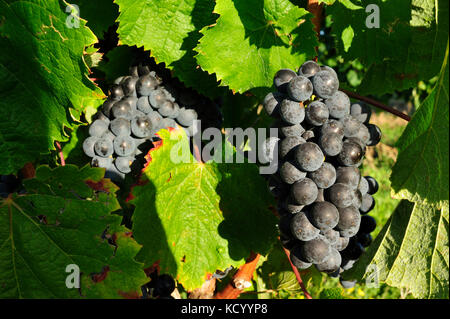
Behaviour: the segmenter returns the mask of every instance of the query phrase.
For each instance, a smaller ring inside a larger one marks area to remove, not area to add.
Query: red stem
[[[284,246],[283,249],[287,257],[295,275],[298,282],[307,300],[308,299],[313,299],[307,290],[301,278],[301,276],[298,270],[292,263],[290,259],[290,252]]]
[[[354,98],[372,105],[390,113],[399,117],[409,122],[411,118],[407,115],[382,103],[367,97],[361,96],[353,92],[346,90],[342,89],[341,91],[345,93],[350,97]]]
[[[55,141],[56,146],[59,153],[60,160],[61,164],[61,166],[65,166],[65,161],[61,146],[59,142],[57,141]]]

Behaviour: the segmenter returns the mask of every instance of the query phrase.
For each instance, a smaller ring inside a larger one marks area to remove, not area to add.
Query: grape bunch
[[[162,128],[175,128],[179,125],[184,128],[188,136],[193,136],[194,122],[198,117],[197,111],[189,105],[178,103],[170,87],[163,85],[162,79],[146,65],[131,66],[129,75],[120,77],[115,80],[109,91],[108,97],[96,115],[94,120],[89,127],[89,137],[84,140],[83,150],[86,155],[92,158],[91,165],[95,167],[101,167],[106,169],[105,177],[117,182],[123,181],[126,174],[130,173],[137,156],[143,154],[151,148],[151,143],[159,139],[155,134]]]
[[[367,105],[358,102],[353,104],[345,93],[339,90],[339,81],[336,72],[328,66],[321,66],[313,61],[306,61],[297,72],[289,69],[279,69],[274,78],[274,85],[278,91],[269,93],[264,100],[263,105],[267,113],[276,119],[272,127],[278,128],[278,137],[270,137],[263,146],[265,154],[278,153],[278,171],[269,177],[269,188],[278,200],[280,216],[279,226],[282,242],[290,251],[291,261],[298,269],[306,269],[313,265],[320,271],[338,277],[343,271],[348,270],[361,255],[372,240],[370,233],[376,228],[376,220],[367,214],[374,208],[375,202],[373,195],[378,191],[378,185],[375,179],[369,176],[361,176],[359,167],[362,163],[367,147],[376,145],[381,140],[381,130],[375,125],[369,123],[371,111]]]

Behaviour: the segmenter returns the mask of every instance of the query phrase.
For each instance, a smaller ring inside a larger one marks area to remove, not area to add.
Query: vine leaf
[[[118,6],[110,0],[98,0],[94,1],[90,0],[75,0],[71,3],[78,4],[80,12],[79,13],[81,18],[85,19],[87,22],[87,26],[95,33],[98,38],[103,38],[104,34],[110,26],[114,25],[115,21],[119,14]]]
[[[0,174],[14,173],[26,163],[32,161],[42,153],[47,153],[55,148],[54,141],[68,141],[63,128],[75,126],[82,113],[92,114],[105,94],[88,79],[88,68],[83,59],[84,48],[96,43],[96,37],[85,25],[85,21],[80,20],[80,28],[68,28],[65,23],[68,15],[64,12],[65,7],[58,0],[40,1],[36,0],[24,1],[8,1],[0,0],[0,47],[4,49],[0,50]]]
[[[206,27],[201,30],[204,36],[200,39],[199,44],[195,49],[198,53],[196,58],[201,67],[210,73],[215,73],[220,81],[221,85],[228,86],[235,92],[243,93],[248,90],[264,87],[268,88],[272,86],[273,76],[280,68],[291,68],[296,70],[305,60],[313,58],[316,54],[314,48],[318,43],[310,19],[312,15],[305,10],[294,5],[287,0],[251,0],[245,1],[217,0],[214,12],[220,15],[215,25]]]
[[[448,239],[449,233],[449,208],[448,203],[438,210],[429,205],[420,203],[414,204],[406,200],[402,200],[382,230],[368,250],[355,265],[352,269],[343,273],[343,278],[352,279],[366,278],[371,284],[380,281],[384,281],[389,285],[401,288],[406,288],[417,298],[436,298],[449,299],[449,243]]]
[[[135,205],[135,211],[133,217],[133,233],[138,243],[144,245],[137,257],[148,267],[157,263],[161,272],[171,274],[189,291],[201,286],[205,279],[217,269],[225,269],[230,266],[239,267],[252,252],[265,254],[276,239],[276,219],[269,210],[269,206],[273,204],[273,200],[267,190],[265,183],[254,164],[222,164],[213,162],[201,163],[195,161],[189,150],[189,141],[184,131],[180,128],[169,131],[161,130],[159,134],[163,141],[148,153],[149,162],[143,173],[139,185],[133,188],[131,203]],[[185,161],[178,163],[175,156],[185,154]]]
[[[358,59],[368,70],[358,90],[360,94],[383,94],[415,87],[420,80],[428,80],[435,76],[439,71],[445,50],[445,45],[448,35],[448,1],[420,0],[376,0],[371,2],[379,7],[380,28],[368,28],[365,21],[372,12],[366,12],[366,7],[360,0],[348,1],[339,0],[327,8],[327,13],[331,15],[333,20],[332,29],[336,36],[339,51],[347,61]],[[348,35],[350,27],[354,33],[350,39]]]
[[[145,0],[115,0],[119,7],[120,14],[118,19],[119,25],[118,31],[120,44],[125,44],[131,46],[143,47],[150,52],[157,62],[164,62],[169,69],[187,86],[195,89],[206,96],[217,97],[223,89],[218,88],[215,76],[210,75],[199,68],[194,58],[194,49],[201,35],[198,31],[205,26],[214,23],[215,17],[212,13],[214,2],[209,0],[165,0],[161,1]]]
[[[139,297],[140,286],[148,282],[142,264],[137,263],[134,258],[141,247],[131,238],[126,228],[120,225],[121,217],[110,213],[120,208],[114,195],[118,188],[108,180],[102,178],[105,170],[86,166],[80,169],[75,166],[68,165],[54,169],[42,166],[36,170],[36,178],[23,181],[28,193],[24,195],[15,195],[0,202],[0,287],[0,298],[109,298]],[[81,271],[80,289],[66,287],[66,281],[71,273],[65,272],[68,265],[77,265]],[[108,243],[108,238],[114,241],[116,247]]]
[[[397,143],[399,151],[398,159],[392,170],[391,181],[394,195],[398,198],[403,198],[415,202],[420,202],[435,206],[439,208],[449,200],[449,155],[448,151],[449,137],[449,76],[448,53],[449,48],[447,39],[447,48],[441,71],[435,87],[416,112]]]

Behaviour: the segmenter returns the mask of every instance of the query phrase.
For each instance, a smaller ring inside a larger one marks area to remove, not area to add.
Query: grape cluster
[[[267,113],[276,119],[274,125],[278,130],[280,138],[269,138],[263,148],[265,153],[278,152],[278,172],[269,177],[269,187],[273,194],[277,197],[280,215],[279,227],[283,244],[289,249],[292,263],[299,269],[306,269],[313,265],[320,271],[338,277],[340,273],[350,268],[372,241],[371,233],[376,227],[375,219],[367,214],[374,208],[375,201],[372,196],[379,189],[375,179],[369,176],[361,176],[359,167],[362,163],[367,147],[376,145],[381,140],[381,131],[377,126],[369,123],[371,112],[370,108],[362,103],[351,104],[349,97],[339,89],[339,81],[336,72],[328,66],[321,66],[313,61],[306,61],[297,72],[289,69],[279,69],[274,78],[274,85],[278,91],[270,93],[265,97],[263,105]]]
[[[130,67],[130,75],[117,78],[109,91],[108,97],[89,127],[89,137],[84,140],[83,147],[84,153],[92,158],[91,165],[95,167],[101,167],[106,169],[105,177],[110,178],[114,181],[119,182],[123,180],[126,174],[131,172],[133,163],[137,155],[142,154],[144,149],[149,149],[149,144],[157,139],[155,135],[160,129],[180,126],[184,128],[188,136],[192,136],[194,122],[198,117],[197,112],[186,105],[182,106],[178,103],[169,88],[165,87],[161,78],[146,65]]]
[[[171,276],[167,274],[163,274],[159,275],[156,270],[150,274],[151,281],[145,285],[141,287],[143,295],[143,299],[155,298],[162,299],[175,299],[171,295],[175,289],[176,286],[175,281]]]

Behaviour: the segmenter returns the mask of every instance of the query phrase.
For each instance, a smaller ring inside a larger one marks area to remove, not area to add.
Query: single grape
[[[333,229],[329,228],[328,229],[322,230],[320,231],[320,235],[321,234],[329,241],[333,248],[335,248],[336,245],[338,245],[340,236],[339,232]]]
[[[94,157],[95,155],[95,153],[94,146],[99,139],[100,138],[92,136],[87,138],[86,138],[83,143],[83,150],[86,155],[90,157]]]
[[[148,74],[140,77],[136,83],[136,89],[137,93],[141,96],[149,96],[152,91],[155,90],[158,85],[158,82],[156,78]]]
[[[281,93],[277,92],[271,92],[266,95],[263,102],[263,106],[269,116],[273,116],[278,115],[278,114],[279,103],[283,100],[284,96]]]
[[[351,115],[346,115],[346,116],[340,119],[339,121],[343,123],[344,131],[344,136],[347,137],[355,136],[358,132],[363,124],[354,117]]]
[[[149,101],[148,96],[142,96],[138,99],[137,104],[137,109],[142,112],[146,114],[150,113],[153,110],[151,106]]]
[[[319,188],[325,189],[330,187],[335,183],[336,179],[336,171],[333,165],[327,162],[324,162],[320,168],[313,172],[308,173],[308,177],[314,181]]]
[[[124,95],[124,92],[121,85],[119,85],[113,84],[115,85],[112,85],[109,91],[109,94],[108,94],[111,99],[116,100],[116,101],[121,99]]]
[[[289,157],[290,153],[292,153],[295,148],[299,145],[306,142],[302,137],[296,136],[290,136],[281,140],[281,141],[279,145],[280,158],[283,159]]]
[[[372,243],[373,239],[371,235],[367,233],[365,233],[359,232],[357,235],[357,239],[360,244],[364,247],[368,247]]]
[[[104,121],[100,120],[95,120],[89,127],[89,134],[92,136],[100,137],[108,131],[108,123]]]
[[[337,77],[333,73],[328,70],[321,70],[312,77],[312,81],[315,93],[318,97],[326,99],[332,97],[337,91],[339,87],[339,81]]]
[[[153,134],[154,128],[152,124],[151,120],[148,116],[144,115],[145,116],[136,116],[131,122],[131,128],[133,135],[139,138],[144,138],[151,137]]]
[[[297,73],[290,69],[280,69],[275,75],[273,81],[274,85],[277,89],[278,91],[282,92],[286,92],[288,83],[295,77],[297,76]]]
[[[109,99],[103,103],[102,109],[102,113],[107,117],[110,118],[111,116],[111,109],[113,106],[117,101],[116,101]]]
[[[133,97],[137,96],[136,89],[136,84],[139,79],[138,77],[134,76],[129,76],[125,78],[121,83],[123,90],[125,96],[133,96]]]
[[[110,122],[110,129],[113,134],[117,136],[131,135],[131,126],[130,121],[124,118],[118,118]]]
[[[337,207],[340,208],[344,208],[349,206],[352,205],[353,199],[352,189],[347,185],[345,184],[339,183],[335,183],[334,185],[329,188],[327,193],[328,193],[330,201]]]
[[[331,252],[331,246],[325,238],[318,237],[308,241],[302,242],[300,246],[300,252],[307,262],[318,264],[325,262],[328,257],[329,259]]]
[[[368,123],[370,119],[371,115],[371,110],[369,106],[362,102],[358,102],[351,105],[351,107],[350,111],[351,115],[358,119],[361,123]]]
[[[362,196],[361,206],[359,208],[361,214],[366,214],[370,212],[375,206],[375,201],[373,197],[369,194],[366,194]]]
[[[198,119],[198,115],[196,111],[192,109],[189,109],[181,108],[179,113],[176,119],[179,124],[183,126],[187,127],[191,126],[194,122],[194,121]]]
[[[122,100],[116,103],[115,103],[111,110],[112,115],[115,119],[119,118],[123,118],[129,120],[133,117],[132,116],[133,111],[131,106],[126,102]]]
[[[152,107],[156,109],[160,108],[163,104],[164,102],[169,100],[167,91],[160,87],[160,88],[157,89],[152,91],[149,96],[149,101]]]
[[[305,108],[298,102],[287,99],[285,99],[281,102],[280,111],[280,115],[283,120],[287,123],[292,124],[297,124],[302,123],[305,117]]]
[[[330,117],[337,119],[339,119],[343,118],[348,115],[349,115],[350,111],[350,100],[349,98],[346,94],[341,91],[336,91],[331,97],[326,99],[325,103],[329,110]],[[345,134],[345,129],[344,132]]]
[[[335,70],[332,68],[328,66],[322,66],[320,67],[321,71],[325,71],[330,72],[337,80],[338,78],[338,76]]]
[[[318,189],[315,183],[311,179],[307,178],[303,178],[293,184],[291,188],[292,199],[293,198],[297,204],[304,205],[309,205],[313,203],[316,199],[318,195]]]
[[[285,137],[292,136],[301,136],[305,131],[305,129],[299,124],[289,125],[291,124],[284,124],[284,125],[280,127],[280,131],[281,135]]]
[[[106,157],[108,158],[98,156],[94,156],[91,161],[91,166],[94,167],[109,168],[113,161],[113,158],[111,157]]]
[[[321,134],[322,136],[330,134],[337,134],[342,137],[344,137],[344,128],[343,123],[337,120],[333,119],[329,119],[322,125],[321,130]]]
[[[362,176],[361,175],[360,181],[358,186],[358,190],[360,191],[362,196],[364,196],[367,192],[368,194],[369,188],[369,184],[367,180]]]
[[[131,156],[121,157],[123,156],[119,156],[115,159],[114,164],[116,166],[117,170],[125,174],[132,172],[131,171],[131,164],[133,163],[134,159],[135,158]]]
[[[279,174],[283,182],[287,183],[288,184],[292,184],[300,180],[301,179],[306,177],[306,173],[301,171],[290,162],[287,161],[283,163],[279,169]]]
[[[287,88],[287,92],[291,99],[298,102],[302,102],[308,100],[311,96],[313,92],[313,85],[310,80],[306,77],[302,76],[296,76],[288,83]]]
[[[95,144],[94,147],[95,152],[98,156],[103,157],[107,157],[111,156],[114,152],[113,142],[111,140],[103,138],[99,138]]]
[[[328,119],[329,115],[329,111],[327,106],[323,103],[319,101],[314,101],[308,105],[306,109],[306,121],[311,124],[316,126],[320,126],[324,124]]]
[[[356,232],[352,236],[356,235],[358,231],[361,221],[361,216],[359,212],[356,208],[352,206],[347,206],[349,207],[342,208],[338,208],[339,215],[339,219],[338,223],[336,227],[339,231],[343,231],[355,228],[356,226]],[[343,236],[341,233],[341,236],[346,237],[352,237],[350,236]]]
[[[361,176],[359,169],[356,167],[338,167],[336,171],[336,183],[341,183],[346,184],[351,187],[349,188],[356,189],[357,189],[360,182]]]
[[[179,114],[179,107],[177,103],[172,102],[168,100],[163,102],[158,110],[159,113],[164,117],[168,117],[173,119],[177,117]]]
[[[354,189],[356,190],[353,190],[353,201],[352,206],[353,206],[358,209],[361,207],[362,203],[363,196],[359,190],[358,189]]]
[[[321,202],[317,202],[312,205],[310,216],[311,216],[311,222],[313,225],[321,230],[324,230],[330,228],[334,228],[338,224],[339,220],[339,213],[337,208],[332,204],[326,201]]]
[[[324,154],[328,156],[334,156],[338,155],[341,151],[343,147],[343,143],[342,138],[341,136],[335,133],[329,133],[331,134],[322,135],[319,140],[319,144]]]
[[[297,268],[301,270],[303,270],[308,268],[313,265],[312,264],[312,263],[305,261],[303,256],[302,255],[302,250],[301,246],[297,244],[298,245],[293,246],[293,247],[290,252],[290,259],[293,265]]]
[[[137,106],[138,98],[134,96],[127,96],[122,99],[121,102],[127,103],[130,107],[132,111],[133,112],[137,110]]]
[[[341,263],[341,256],[339,252],[340,251],[338,251],[332,247],[331,248],[331,249],[329,257],[323,262],[319,264],[316,264],[316,267],[320,272],[331,273],[338,271],[340,267]]]
[[[368,194],[373,195],[378,191],[379,187],[378,182],[373,177],[369,176],[365,176],[366,181],[367,181],[369,186],[368,189]]]
[[[305,142],[307,143],[300,144],[295,151],[294,157],[301,170],[308,172],[312,172],[320,168],[324,160],[324,155],[318,145],[314,143],[310,142]]]
[[[355,137],[359,139],[366,145],[369,143],[370,139],[370,133],[366,125],[364,125],[364,124],[360,126],[356,134],[355,134],[351,137]]]
[[[367,124],[367,126],[369,133],[370,137],[368,142],[367,143],[368,146],[373,146],[377,145],[380,141],[382,137],[382,135],[381,131],[379,127],[373,124]]]
[[[299,240],[303,241],[307,241],[311,240],[315,238],[319,235],[320,230],[313,226],[304,212],[300,212],[293,215],[290,225],[291,234]]]
[[[299,67],[298,73],[299,75],[304,76],[309,78],[312,77],[321,70],[320,67],[315,61],[310,60],[305,62],[304,62],[300,68]]]
[[[372,216],[368,215],[363,215],[361,218],[360,228],[360,232],[366,233],[370,233],[374,231],[376,228],[376,221]]]
[[[346,139],[343,143],[342,149],[340,153],[338,155],[338,160],[342,165],[347,166],[359,166],[361,163],[364,155],[364,151],[361,146],[357,144],[354,142],[347,140]]]
[[[129,136],[118,136],[114,141],[114,149],[115,153],[119,156],[128,156],[134,153],[136,149],[136,146],[133,138]]]
[[[332,246],[339,251],[340,251],[344,250],[347,246],[349,242],[349,238],[347,237],[339,237],[338,241]]]

